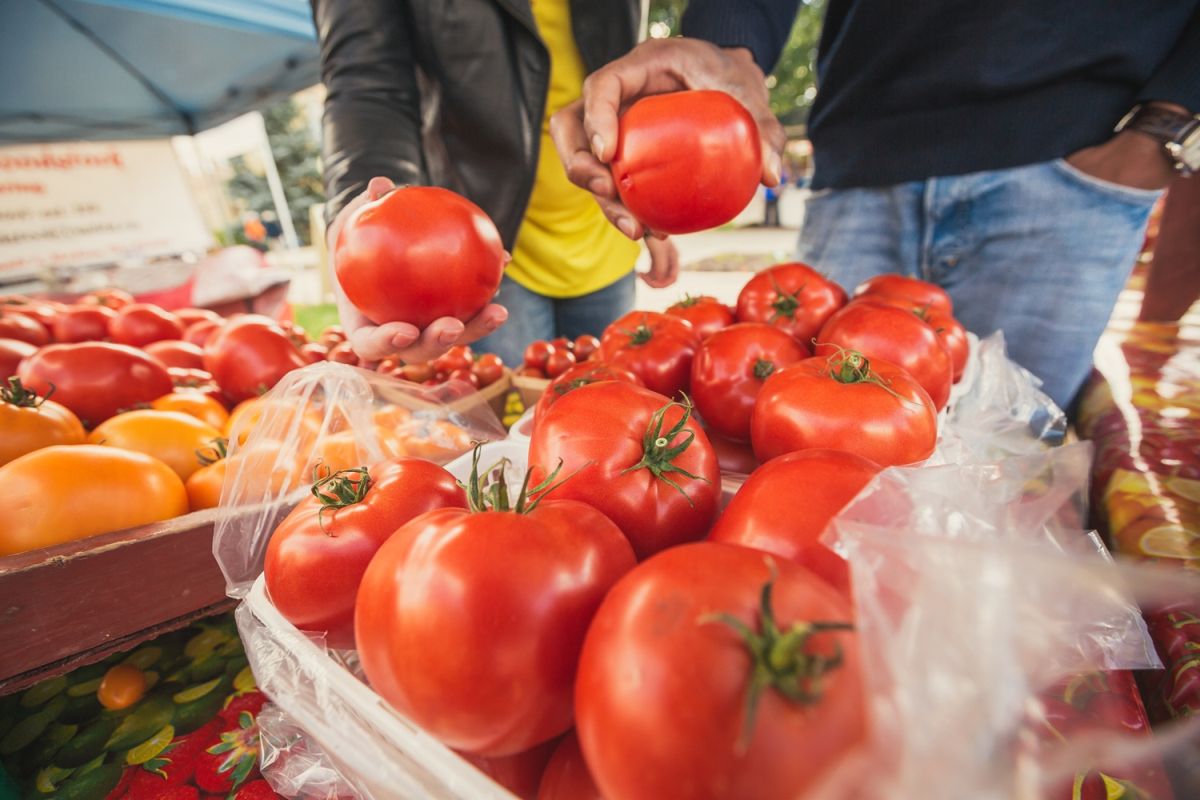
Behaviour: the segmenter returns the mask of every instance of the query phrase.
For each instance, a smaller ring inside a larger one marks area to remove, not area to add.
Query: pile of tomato
[[[325,475],[273,533],[265,556],[264,581],[271,600],[288,620],[339,649],[356,648],[367,681],[394,708],[523,798],[800,797],[864,742],[866,721],[848,566],[819,540],[826,525],[884,466],[921,463],[935,448],[937,416],[966,357],[966,338],[940,288],[894,275],[858,287],[854,296],[803,264],[782,264],[749,281],[733,309],[711,298],[689,298],[664,313],[636,311],[614,322],[600,337],[532,343],[520,372],[553,375],[535,409],[525,482],[508,485],[503,464],[486,464],[479,449],[467,482],[421,459],[400,458]],[[747,480],[722,510],[723,449],[736,449]]]

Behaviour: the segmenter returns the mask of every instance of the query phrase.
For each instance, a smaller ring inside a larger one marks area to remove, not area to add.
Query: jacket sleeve
[[[734,3],[727,0],[691,0],[687,6],[681,26],[684,36],[702,39],[723,47],[744,47],[750,50],[756,62],[765,73],[771,72],[788,40],[797,11],[799,0],[740,0]]]
[[[1139,94],[1139,102],[1161,101],[1179,104],[1194,114],[1200,114],[1200,9],[1192,16],[1172,51],[1166,58]]]
[[[426,182],[421,145],[420,98],[416,75],[415,54],[406,5],[398,0],[311,0],[314,20],[319,37],[322,78],[326,88],[323,147],[327,223],[376,176],[389,177],[398,184]]]

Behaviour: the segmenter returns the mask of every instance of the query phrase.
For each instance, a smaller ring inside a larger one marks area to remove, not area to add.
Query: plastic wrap
[[[241,417],[230,436],[227,474],[219,504],[223,512],[214,528],[213,553],[225,577],[229,596],[243,597],[262,568],[262,560],[271,532],[297,501],[304,496],[316,470],[336,470],[374,463],[384,458],[411,454],[444,463],[471,449],[472,442],[502,440],[506,432],[490,406],[466,383],[452,382],[429,388],[338,363],[322,362],[288,374],[259,400],[259,408]]]

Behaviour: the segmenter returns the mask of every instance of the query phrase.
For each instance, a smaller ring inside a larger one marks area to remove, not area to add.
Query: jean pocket
[[[1161,194],[1163,190],[1138,188],[1116,183],[1093,176],[1068,163],[1065,159],[1059,158],[1050,163],[1065,180],[1084,189],[1139,206],[1151,206]]]

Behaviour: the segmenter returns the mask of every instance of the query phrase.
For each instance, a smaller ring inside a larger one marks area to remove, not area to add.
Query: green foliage
[[[290,98],[263,110],[265,125],[287,201],[298,236],[302,244],[310,243],[309,208],[325,199],[318,162],[319,151],[316,143],[311,136],[298,107]],[[267,179],[263,174],[250,169],[243,157],[237,156],[231,162],[235,175],[226,183],[230,196],[242,201],[247,210],[261,213],[275,210]]]

